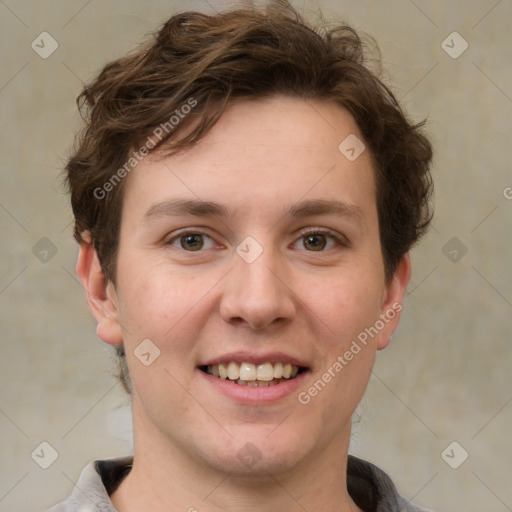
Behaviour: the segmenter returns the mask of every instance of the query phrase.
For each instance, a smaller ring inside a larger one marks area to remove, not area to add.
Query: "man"
[[[77,270],[97,323],[97,335],[117,348],[123,382],[131,394],[134,429],[134,457],[93,462],[85,468],[71,497],[51,511],[92,510],[128,512],[191,511],[420,511],[399,496],[388,476],[376,467],[348,455],[352,415],[368,383],[376,351],[385,348],[398,322],[410,271],[408,252],[430,223],[430,143],[404,116],[389,90],[365,67],[362,43],[354,30],[344,26],[321,35],[307,25],[290,6],[280,3],[264,10],[239,10],[213,16],[189,12],[172,17],[149,44],[132,54],[109,64],[79,98],[86,111],[87,128],[66,168],[80,250]]]

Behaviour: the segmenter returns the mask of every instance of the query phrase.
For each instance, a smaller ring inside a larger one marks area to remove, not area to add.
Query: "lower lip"
[[[295,393],[307,375],[308,371],[304,371],[292,379],[270,386],[247,386],[237,384],[229,380],[215,377],[198,369],[197,370],[206,380],[211,385],[222,394],[240,403],[249,404],[263,404],[277,402]]]

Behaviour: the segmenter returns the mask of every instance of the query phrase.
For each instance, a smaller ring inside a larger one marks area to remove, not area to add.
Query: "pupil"
[[[202,235],[197,234],[187,235],[181,238],[181,244],[184,249],[195,251],[200,249],[203,247],[204,243]]]
[[[321,235],[310,235],[305,238],[304,243],[305,248],[316,251],[319,251],[325,248],[326,244],[325,236]]]

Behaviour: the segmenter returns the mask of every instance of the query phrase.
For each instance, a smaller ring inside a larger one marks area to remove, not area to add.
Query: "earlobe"
[[[407,253],[402,258],[396,270],[390,283],[387,285],[381,308],[381,320],[384,325],[378,337],[377,349],[381,350],[385,348],[389,345],[391,337],[397,327],[402,309],[403,298],[410,278],[411,270],[411,266],[409,254]]]
[[[87,301],[90,309],[97,322],[97,334],[100,339],[107,343],[114,345],[119,345],[123,343],[122,330],[118,320],[118,305],[115,290],[113,283],[106,278],[103,272],[95,249],[88,233],[82,235],[84,241],[81,242],[78,260],[76,266],[76,270],[86,294]]]

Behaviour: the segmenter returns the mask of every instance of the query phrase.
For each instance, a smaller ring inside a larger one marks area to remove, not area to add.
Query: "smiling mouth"
[[[260,387],[271,386],[294,379],[298,375],[307,369],[287,363],[284,364],[280,362],[274,363],[269,362],[258,364],[230,361],[232,362],[212,365],[199,366],[200,370],[210,375],[224,380],[228,380],[238,385],[254,387]]]

